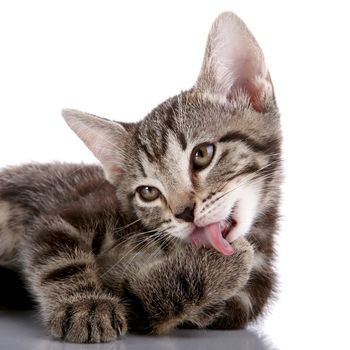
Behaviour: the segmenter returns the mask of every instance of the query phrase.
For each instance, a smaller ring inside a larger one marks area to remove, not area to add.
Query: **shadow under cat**
[[[99,344],[74,344],[66,343],[56,340],[49,339],[34,312],[22,311],[2,311],[0,314],[0,349],[6,344],[6,349],[19,350],[25,349],[40,350],[81,350],[85,349],[102,350],[180,350],[188,349],[214,350],[228,349],[251,350],[271,350],[275,349],[265,337],[252,330],[221,331],[213,330],[175,330],[165,335],[157,336],[142,336],[130,334],[124,336],[119,340],[111,343]],[[19,339],[18,334],[21,335]]]
[[[26,310],[34,308],[35,304],[25,286],[24,281],[20,273],[6,267],[0,266],[0,280],[2,281],[0,291],[0,310],[6,309],[11,310]]]
[[[55,340],[48,340],[44,330],[33,312],[25,311],[33,309],[35,304],[31,298],[19,273],[5,267],[0,267],[0,278],[3,283],[0,289],[0,310],[7,310],[5,311],[0,311],[0,350],[4,341],[11,349],[15,350],[26,349],[30,348],[34,350],[84,350],[87,346],[92,349],[110,350],[132,350],[137,349],[148,350],[178,350],[187,349],[216,350],[232,348],[243,350],[275,350],[264,337],[251,330],[222,331],[216,330],[198,330],[178,329],[173,331],[166,335],[160,336],[142,336],[129,334],[118,341],[111,343],[90,345],[84,344],[73,344],[65,343]],[[22,334],[21,339],[18,344],[16,334]]]

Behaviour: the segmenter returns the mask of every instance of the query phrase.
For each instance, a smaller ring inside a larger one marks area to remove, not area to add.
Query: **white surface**
[[[223,1],[201,2],[175,1],[171,2],[137,1],[124,2],[108,1],[13,1],[0,3],[0,166],[31,161],[69,160],[74,161],[94,161],[93,157],[67,127],[60,116],[60,108],[71,107],[125,121],[138,120],[164,99],[192,85],[199,71],[209,28],[216,15],[225,10],[233,10],[244,19],[258,40],[266,56],[282,115],[284,135],[285,180],[282,223],[278,249],[280,258],[277,265],[281,278],[280,296],[264,324],[264,330],[278,349],[343,349],[350,345],[347,339],[349,307],[349,197],[349,98],[350,60],[349,39],[350,25],[347,1]],[[15,329],[18,321],[22,331],[15,334],[17,340],[24,336],[24,329],[31,324],[17,317],[6,326]],[[0,315],[2,331],[5,316]]]
[[[250,330],[228,331],[214,331],[198,330],[194,331],[186,330],[177,330],[163,336],[156,336],[126,335],[114,342],[103,344],[85,345],[87,344],[70,344],[51,339],[45,332],[43,328],[33,314],[27,313],[7,313],[0,316],[0,350],[94,350],[185,350],[225,350],[229,349],[246,350],[272,350],[274,349],[269,341],[265,336]]]

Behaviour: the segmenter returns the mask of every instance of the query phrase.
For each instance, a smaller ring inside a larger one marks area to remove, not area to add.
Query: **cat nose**
[[[194,204],[190,206],[188,206],[180,213],[175,214],[175,216],[176,218],[184,220],[186,222],[193,222],[194,220]]]

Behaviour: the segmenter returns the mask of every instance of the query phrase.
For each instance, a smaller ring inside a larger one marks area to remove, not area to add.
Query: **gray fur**
[[[241,328],[261,315],[275,288],[274,259],[274,235],[277,229],[281,174],[281,136],[278,111],[271,82],[261,51],[254,38],[241,20],[231,13],[223,13],[214,23],[210,33],[201,73],[193,88],[165,101],[138,123],[120,123],[73,110],[63,110],[63,116],[69,125],[101,162],[102,167],[70,164],[32,164],[4,169],[0,174],[0,263],[23,271],[29,288],[53,337],[75,342],[103,342],[115,339],[128,330],[159,334],[176,327]],[[193,228],[216,222],[226,225],[232,215],[237,224],[229,238],[236,253],[226,258],[210,248],[195,247],[188,243]],[[195,146],[209,142],[216,146],[214,158],[207,168],[199,172],[191,170],[191,154]],[[138,186],[155,186],[161,191],[161,197],[150,203],[143,202],[137,193]],[[224,47],[231,44],[230,33],[237,36],[242,52],[237,62],[231,62],[237,55]],[[174,216],[187,208],[194,206],[194,222],[188,222]]]

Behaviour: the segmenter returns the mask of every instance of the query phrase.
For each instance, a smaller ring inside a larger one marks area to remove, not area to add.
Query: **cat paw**
[[[255,255],[253,246],[244,238],[246,237],[241,237],[236,239],[232,245],[237,255],[236,259],[236,267],[238,268],[237,273],[237,277],[235,281],[232,282],[237,285],[241,285],[240,289],[246,284],[250,276],[253,267]]]
[[[124,309],[118,300],[108,296],[95,296],[81,296],[72,298],[72,301],[64,303],[54,310],[49,321],[49,327],[52,335],[57,338],[70,342],[79,343],[96,343],[107,342],[115,340],[127,331],[127,326]]]
[[[238,257],[241,261],[240,266],[243,267],[243,271],[247,274],[251,272],[253,266],[254,260],[254,249],[252,245],[247,241],[245,237],[242,236],[238,238],[232,243],[232,245],[239,256]]]
[[[208,279],[208,286],[210,290],[218,290],[222,299],[227,299],[233,297],[247,282],[250,276],[254,261],[254,247],[247,241],[245,237],[240,237],[231,244],[234,250],[234,254],[228,257],[217,255],[217,262],[214,263],[211,271],[216,272],[220,271],[220,273],[213,274],[213,277]]]

